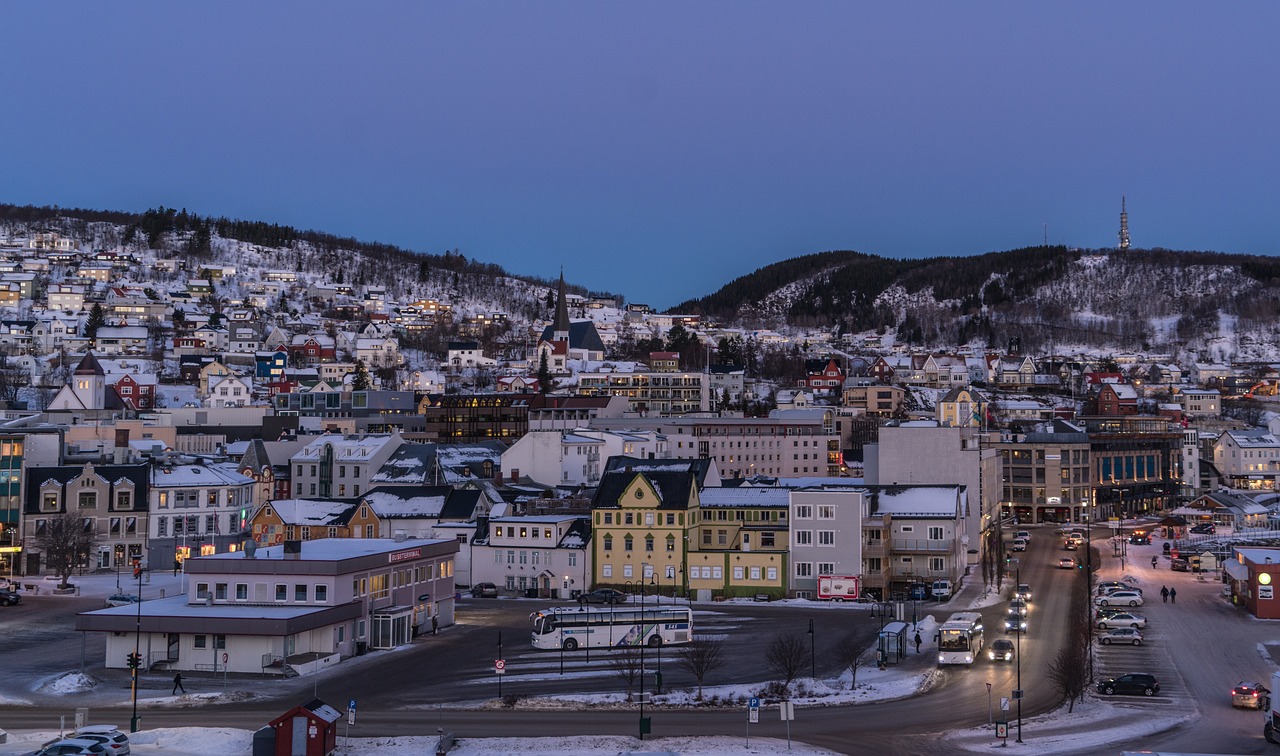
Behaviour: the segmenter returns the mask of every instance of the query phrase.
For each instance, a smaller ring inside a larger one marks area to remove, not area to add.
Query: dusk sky
[[[137,211],[158,206],[285,224],[435,253],[452,249],[517,273],[556,277],[562,265],[569,281],[664,309],[779,259],[839,248],[897,258],[971,254],[1040,244],[1047,224],[1049,242],[1084,247],[1115,246],[1121,195],[1127,195],[1133,246],[1280,254],[1280,96],[1280,2],[1129,2],[656,2],[328,3],[308,2],[5,3],[0,10],[0,90],[7,108],[0,122],[0,202]]]

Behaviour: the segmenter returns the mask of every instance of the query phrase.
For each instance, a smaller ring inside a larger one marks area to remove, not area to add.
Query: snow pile
[[[132,753],[181,753],[190,756],[223,756],[231,754],[249,754],[252,750],[252,731],[231,728],[206,728],[186,727],[143,731],[129,735]]]
[[[89,675],[77,672],[64,674],[38,687],[35,692],[48,695],[65,695],[83,693],[93,689],[100,684],[100,680]]]

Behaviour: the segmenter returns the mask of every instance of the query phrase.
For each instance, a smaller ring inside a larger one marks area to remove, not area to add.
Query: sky
[[[630,3],[539,2],[453,3],[391,0],[369,3],[234,0],[220,3],[5,3],[0,9],[0,88],[7,106],[0,120],[0,202],[138,211],[163,205],[197,213],[279,223],[434,253],[452,250],[516,273],[554,278],[562,266],[570,282],[665,309],[780,259],[839,248],[897,258],[980,254],[1048,242],[1090,248],[1116,245],[1121,196],[1126,196],[1133,246],[1279,254],[1280,140],[1276,140],[1280,4],[1259,0],[1229,5],[1165,0],[1055,2],[763,2],[719,0]]]

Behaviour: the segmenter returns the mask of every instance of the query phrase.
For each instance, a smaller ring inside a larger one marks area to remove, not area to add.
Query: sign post
[[[759,719],[759,706],[760,702],[758,697],[751,697],[749,701],[747,733],[746,742],[749,748],[749,742],[750,724],[758,723]]]
[[[788,752],[791,748],[790,733],[790,723],[794,718],[794,703],[791,701],[782,701],[780,704],[780,711],[781,719],[786,722],[786,728],[788,747]]]
[[[348,745],[350,741],[350,727],[355,724],[356,714],[356,699],[353,698],[349,699],[347,715],[346,735],[345,735]]]

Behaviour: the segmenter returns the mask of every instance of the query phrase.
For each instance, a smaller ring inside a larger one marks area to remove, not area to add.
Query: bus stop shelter
[[[898,663],[905,656],[905,641],[908,624],[900,621],[894,621],[883,626],[878,635],[878,661],[881,666]]]

